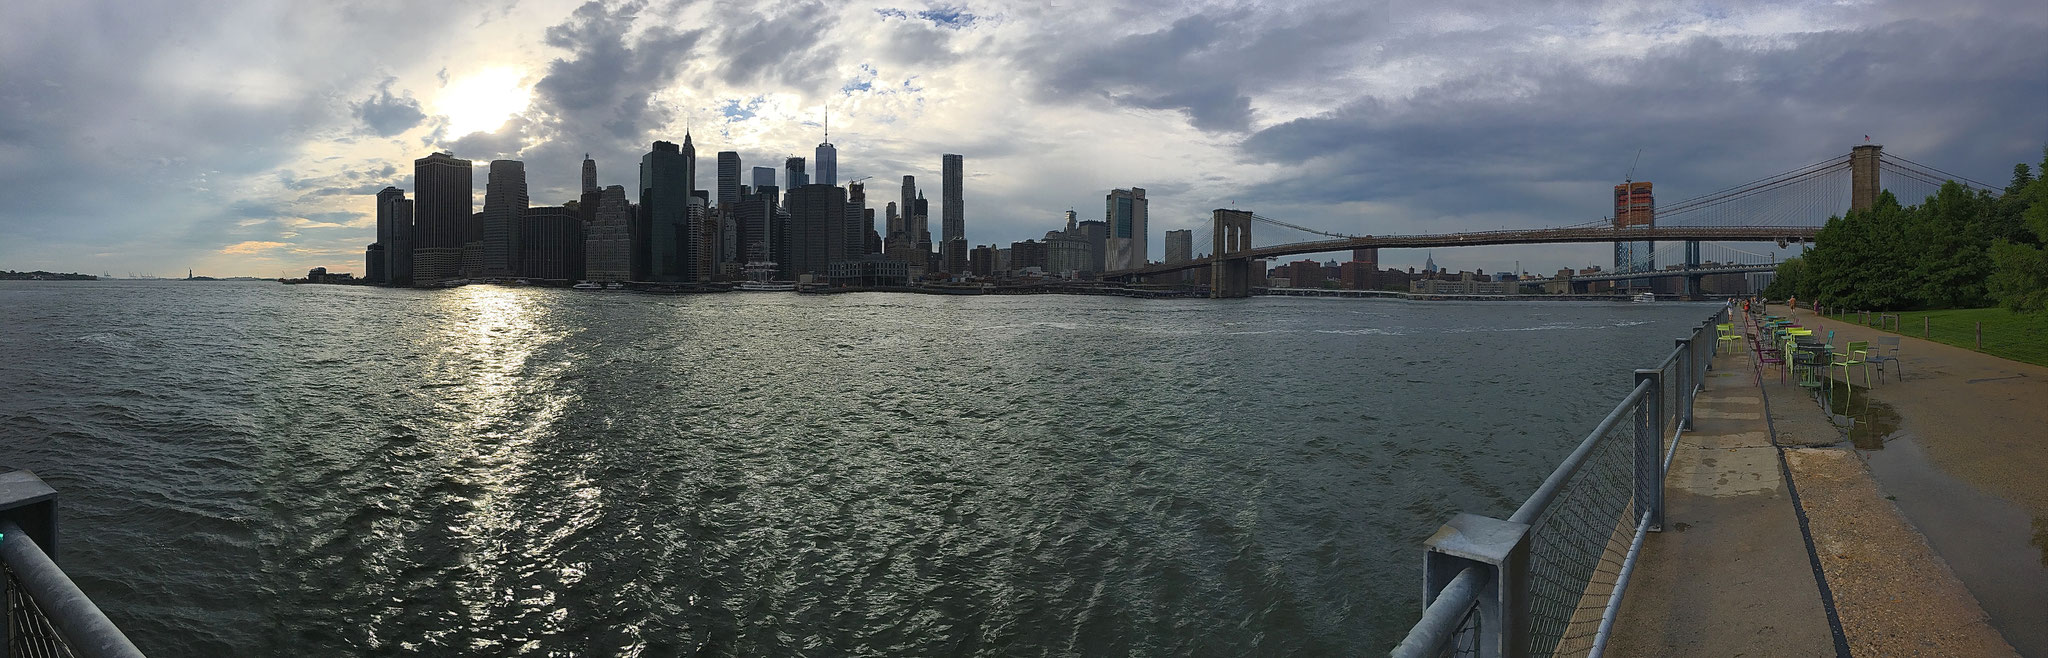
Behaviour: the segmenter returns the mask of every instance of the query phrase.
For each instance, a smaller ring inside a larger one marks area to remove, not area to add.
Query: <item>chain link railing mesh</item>
[[[1530,546],[1531,656],[1581,655],[1590,647],[1633,534],[1634,520],[1639,514],[1634,503],[1637,465],[1636,432],[1648,432],[1650,391],[1633,411],[1634,421],[1618,423],[1598,440],[1592,451],[1533,526]]]
[[[6,607],[7,657],[12,658],[69,658],[74,655],[60,637],[38,605],[23,590],[12,568],[0,563],[0,572],[4,572],[5,601]]]

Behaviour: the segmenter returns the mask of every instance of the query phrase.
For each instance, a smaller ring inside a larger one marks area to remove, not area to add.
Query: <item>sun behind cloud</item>
[[[477,132],[489,132],[497,130],[514,114],[527,108],[532,94],[531,87],[523,83],[525,73],[513,67],[491,67],[451,80],[434,99],[434,111],[449,118],[448,136],[458,137]]]

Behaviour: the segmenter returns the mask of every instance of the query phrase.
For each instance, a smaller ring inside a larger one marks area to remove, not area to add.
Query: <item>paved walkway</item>
[[[1841,436],[1802,388],[1756,383],[1748,347],[1723,348],[1695,405],[1695,429],[1682,437],[1667,480],[1666,531],[1648,536],[1610,647],[1613,655],[1824,656],[1837,654],[1798,513],[1803,508],[1852,655],[2015,655],[1953,573],[1882,494],[1856,454],[1846,447],[1795,449],[1786,453],[1802,505],[1796,505],[1772,444],[1772,421],[1781,443],[1838,444]],[[1764,393],[1770,394],[1768,421]]]
[[[1764,415],[1764,408],[1744,351],[1724,346],[1695,402],[1694,429],[1681,437],[1667,481],[1665,531],[1648,535],[1608,648],[1610,656],[1827,656],[1835,654],[1832,635]]]

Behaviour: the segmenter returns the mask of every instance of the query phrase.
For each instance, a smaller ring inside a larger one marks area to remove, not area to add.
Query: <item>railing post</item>
[[[1437,595],[1458,573],[1471,566],[1479,566],[1489,574],[1477,602],[1479,637],[1476,644],[1480,658],[1523,658],[1531,654],[1530,525],[1460,512],[1427,540],[1424,563],[1424,609],[1435,600]]]
[[[1692,365],[1694,358],[1691,347],[1692,339],[1677,339],[1676,343],[1679,356],[1676,373],[1678,380],[1678,407],[1676,415],[1678,427],[1684,430],[1692,430],[1692,406],[1691,401],[1694,387]]]
[[[1635,371],[1637,385],[1641,386],[1644,381],[1650,382],[1649,394],[1641,398],[1636,411],[1636,498],[1640,509],[1650,512],[1649,531],[1661,531],[1663,516],[1663,487],[1662,452],[1664,432],[1663,413],[1664,406],[1661,370],[1641,369]]]

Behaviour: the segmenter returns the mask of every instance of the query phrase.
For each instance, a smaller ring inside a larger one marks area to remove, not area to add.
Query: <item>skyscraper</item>
[[[786,191],[793,192],[802,186],[810,184],[809,178],[806,172],[806,163],[803,157],[791,157],[786,159],[785,164],[784,186]]]
[[[907,241],[914,244],[918,239],[918,232],[923,228],[916,225],[913,215],[913,203],[917,196],[914,175],[905,175],[902,179],[900,203],[897,211],[902,214]]]
[[[831,262],[846,260],[845,239],[847,233],[846,190],[835,186],[812,184],[793,189],[788,193],[790,220],[789,271],[798,276],[806,274],[822,277],[828,275]]]
[[[942,154],[942,239],[949,243],[957,238],[964,239],[963,178],[963,157],[957,154]]]
[[[630,262],[632,209],[623,186],[613,185],[603,188],[598,194],[597,204],[592,215],[593,219],[584,233],[584,250],[585,264],[583,278],[601,282],[624,282],[631,278]]]
[[[1088,245],[1090,251],[1086,260],[1087,266],[1086,271],[1093,273],[1103,272],[1106,261],[1106,244],[1108,232],[1106,223],[1100,220],[1084,220],[1077,223],[1074,231],[1081,235]]]
[[[1631,181],[1614,187],[1614,213],[1613,224],[1616,229],[1654,228],[1655,208],[1652,183],[1645,181]],[[1619,273],[1650,271],[1655,269],[1653,252],[1655,243],[1648,241],[1616,241],[1615,245],[1615,270]],[[1650,282],[1647,278],[1616,283],[1628,287],[1647,287]]]
[[[836,235],[842,242],[835,254],[835,260],[855,260],[866,254],[867,234],[872,227],[872,211],[867,208],[864,186],[860,183],[852,183],[847,186],[846,215],[845,221]]]
[[[377,228],[378,244],[382,246],[380,254],[384,261],[379,269],[383,277],[378,283],[397,285],[410,284],[412,265],[413,215],[413,202],[405,198],[405,192],[400,188],[388,187],[377,194]]]
[[[1127,189],[1114,189],[1106,196],[1105,221],[1109,230],[1106,247],[1106,272],[1147,266],[1147,204],[1144,188],[1134,188]]]
[[[513,276],[517,267],[516,260],[519,251],[516,228],[520,215],[529,205],[523,162],[514,160],[495,160],[490,163],[484,207],[483,244],[483,264],[482,271],[485,276]]]
[[[677,144],[658,140],[643,157],[640,170],[640,210],[634,237],[633,279],[641,281],[679,282],[696,281],[696,256],[702,233],[689,224],[690,191],[687,187],[687,162]]]
[[[767,167],[757,166],[752,168],[751,184],[757,193],[764,187],[777,187],[776,171],[771,167]]]
[[[682,160],[682,188],[686,203],[688,197],[694,195],[699,188],[696,187],[696,156],[690,133],[686,130],[685,140],[680,149]]]
[[[582,223],[577,212],[565,207],[544,206],[523,209],[514,225],[515,242],[520,250],[512,260],[518,265],[514,274],[522,278],[557,281],[566,281],[582,277],[584,250]]]
[[[587,152],[586,156],[582,164],[582,193],[590,193],[599,192],[596,170],[596,164]]]
[[[815,149],[816,165],[816,183],[828,185],[837,185],[837,155],[836,148],[829,140],[829,115],[827,115],[824,126],[824,139]]]
[[[719,207],[724,208],[737,203],[740,198],[741,176],[742,163],[738,153],[734,151],[717,152],[717,188],[716,202]]]
[[[467,224],[472,213],[473,193],[471,162],[445,153],[435,153],[415,161],[415,198],[414,206],[413,277],[416,284],[433,285],[460,276]]]

